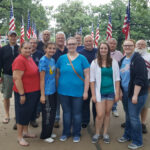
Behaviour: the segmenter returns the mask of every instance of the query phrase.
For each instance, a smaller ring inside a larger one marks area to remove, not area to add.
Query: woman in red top
[[[31,57],[31,44],[28,42],[24,42],[21,46],[21,53],[14,61],[12,65],[13,75],[14,86],[13,88],[15,95],[15,106],[16,120],[18,132],[18,143],[23,146],[27,146],[30,144],[23,138],[32,138],[36,137],[35,135],[28,132],[28,125],[34,112],[34,109],[36,109],[36,107],[40,94],[40,79],[39,75],[38,68]]]

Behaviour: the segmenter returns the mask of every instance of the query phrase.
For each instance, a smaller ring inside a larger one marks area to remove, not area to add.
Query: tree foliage
[[[46,9],[40,4],[40,0],[13,0],[13,7],[15,19],[16,30],[19,34],[20,32],[20,30],[22,17],[23,15],[25,26],[25,31],[27,27],[27,21],[28,9],[30,12],[31,20],[31,24],[33,20],[36,24],[37,29],[38,31],[42,31],[43,29],[47,29],[48,27],[48,23],[49,23],[47,15],[47,11],[49,12],[49,16],[52,8],[53,7],[50,7]],[[0,33],[3,34],[7,33],[9,28],[9,23],[10,11],[10,7],[11,5],[10,0],[1,0],[0,5]]]
[[[122,49],[121,48],[122,43],[126,36],[122,33],[122,29],[127,6],[128,0],[124,1],[125,0],[113,0],[111,3],[103,5],[97,6],[87,5],[89,6],[83,6],[82,2],[80,2],[75,0],[69,1],[59,6],[54,16],[56,18],[57,24],[56,30],[61,30],[65,32],[67,36],[70,35],[74,35],[74,34],[82,25],[83,31],[83,36],[87,34],[91,34],[91,25],[93,21],[94,27],[94,31],[96,31],[97,23],[99,21],[100,36],[100,40],[105,40],[106,38],[106,33],[108,22],[109,11],[111,11],[112,21],[112,35],[117,39],[118,43],[118,49]],[[150,9],[148,4],[148,0],[130,0],[131,2],[131,37],[132,38],[136,40],[141,39],[149,39],[150,31],[149,26],[150,28]],[[101,18],[98,20],[99,16]]]

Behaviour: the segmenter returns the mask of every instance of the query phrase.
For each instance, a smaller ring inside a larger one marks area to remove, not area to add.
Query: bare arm
[[[86,100],[88,97],[89,83],[89,72],[90,74],[89,68],[85,69],[84,70],[84,76],[85,78],[84,83],[84,87],[83,100]]]
[[[137,104],[138,103],[137,99],[138,101],[138,96],[141,89],[141,86],[135,85],[134,88],[134,93],[132,98],[132,102],[133,104]]]
[[[92,96],[92,100],[95,104],[96,103],[96,99],[95,90],[95,82],[91,82],[90,85],[91,92]]]
[[[43,104],[45,104],[45,71],[41,71],[40,74],[40,85],[41,95],[40,102]]]
[[[24,71],[16,70],[14,70],[13,73],[13,79],[14,81],[19,94],[22,95],[24,94],[24,87],[23,86],[22,77],[24,73]],[[24,96],[20,96],[20,103],[23,104],[25,103],[25,94]]]
[[[115,98],[115,102],[119,101],[120,93],[120,81],[115,81],[115,87],[116,91]]]

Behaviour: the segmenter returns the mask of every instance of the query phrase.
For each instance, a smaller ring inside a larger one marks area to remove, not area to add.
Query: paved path
[[[19,146],[16,141],[16,137],[17,133],[12,129],[14,122],[14,101],[12,97],[11,102],[11,116],[10,114],[11,119],[9,124],[5,125],[1,123],[4,116],[4,111],[2,99],[2,95],[0,93],[0,150],[22,150],[26,149],[31,150],[128,150],[127,145],[130,143],[126,143],[120,144],[115,140],[123,134],[123,130],[120,126],[120,125],[124,120],[124,114],[121,102],[119,102],[119,112],[120,116],[117,118],[111,116],[111,120],[109,132],[111,139],[111,143],[109,144],[105,144],[101,139],[98,144],[92,144],[91,141],[91,136],[93,135],[94,131],[93,123],[92,121],[87,129],[82,129],[82,135],[80,143],[74,143],[72,142],[72,138],[70,138],[65,142],[61,142],[58,140],[60,135],[61,135],[62,127],[58,129],[54,129],[54,133],[56,133],[58,137],[56,138],[55,142],[50,144],[46,143],[39,139],[41,127],[35,128],[30,127],[30,130],[38,135],[38,138],[34,139],[26,139],[30,142],[30,146],[27,148]],[[149,111],[148,121],[147,119],[147,124],[149,132],[148,134],[144,135],[144,147],[140,149],[143,150],[150,150],[150,113]],[[40,125],[41,123],[41,117],[38,121]]]

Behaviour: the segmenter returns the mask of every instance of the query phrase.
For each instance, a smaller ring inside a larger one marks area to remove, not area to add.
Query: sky
[[[67,1],[68,0],[42,0],[43,7],[44,6],[54,6],[54,8],[58,8],[56,7],[63,3]],[[106,4],[112,1],[113,0],[80,0],[78,1],[82,1],[84,5],[86,5],[90,4],[95,5]]]

